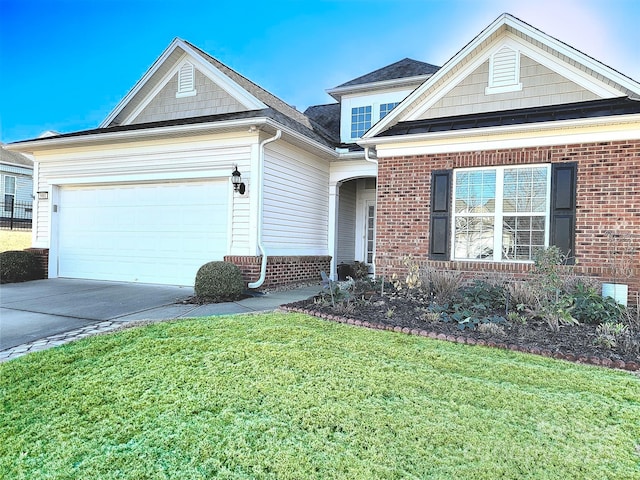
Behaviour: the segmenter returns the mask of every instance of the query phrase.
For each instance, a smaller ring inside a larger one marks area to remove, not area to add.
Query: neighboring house
[[[176,38],[98,129],[14,143],[10,148],[35,155],[39,191],[49,191],[49,199],[38,201],[34,247],[49,249],[49,275],[192,285],[196,270],[204,261],[225,259],[240,265],[251,288],[317,279],[322,269],[335,275],[338,264],[358,260],[371,264],[377,275],[402,274],[407,254],[422,264],[468,272],[493,271],[521,276],[529,269],[537,250],[554,244],[570,255],[575,271],[613,281],[615,273],[606,265],[612,249],[606,232],[640,235],[640,84],[508,14],[503,14],[440,68],[407,58],[327,91],[338,103],[310,107],[303,114],[191,44]],[[627,281],[631,292],[639,291],[638,252],[633,253],[634,271]],[[234,191],[230,174],[237,167],[247,190]]]
[[[17,219],[31,221],[32,217],[33,185],[33,161],[26,156],[18,152],[5,150],[4,145],[0,143],[0,202],[2,206],[0,209],[0,217],[3,219],[9,219],[13,216]]]

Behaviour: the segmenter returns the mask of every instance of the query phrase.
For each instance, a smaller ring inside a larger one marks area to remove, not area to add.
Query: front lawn
[[[23,479],[56,478],[72,479],[159,478],[201,479],[214,478],[310,478],[566,479],[640,479],[640,380],[627,372],[578,365],[510,351],[456,344],[390,332],[369,330],[320,320],[301,314],[263,314],[168,322],[92,338],[0,364],[0,478]]]
[[[31,246],[32,235],[31,231],[4,230],[0,230],[0,252],[16,250],[23,250]]]

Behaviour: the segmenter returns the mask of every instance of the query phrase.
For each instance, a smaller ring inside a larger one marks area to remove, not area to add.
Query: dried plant
[[[493,323],[482,323],[478,325],[477,330],[480,332],[494,336],[503,337],[507,334],[504,329],[505,328],[500,325]]]
[[[451,303],[459,294],[460,289],[462,285],[462,278],[460,272],[452,271],[437,270],[430,267],[425,267],[420,270],[420,275],[421,283],[427,291],[433,298],[435,303],[440,304]]]
[[[608,255],[608,262],[612,272],[614,283],[619,279],[629,278],[633,276],[636,263],[634,259],[636,253],[639,249],[636,244],[638,240],[638,236],[628,232],[625,232],[619,229],[606,231],[605,234],[610,244],[607,249]]]

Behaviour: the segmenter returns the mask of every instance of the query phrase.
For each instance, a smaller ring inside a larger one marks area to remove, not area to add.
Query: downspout
[[[366,162],[367,161],[372,163],[376,165],[378,165],[378,163],[377,159],[370,157],[370,153],[369,155],[370,149],[372,147],[365,147],[364,152]],[[376,185],[377,187],[377,183],[376,181]]]
[[[254,289],[260,287],[264,282],[266,277],[267,261],[267,255],[262,242],[263,208],[263,201],[264,197],[263,193],[264,179],[264,148],[266,144],[277,140],[281,137],[282,133],[281,129],[278,129],[275,135],[262,141],[259,145],[259,150],[258,173],[257,178],[258,186],[257,190],[258,194],[258,210],[257,233],[257,245],[262,257],[260,276],[257,281],[248,284],[248,288]]]

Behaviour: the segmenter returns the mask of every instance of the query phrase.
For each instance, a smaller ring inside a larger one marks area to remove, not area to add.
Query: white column
[[[328,237],[328,251],[332,258],[329,275],[331,279],[337,279],[336,270],[337,242],[338,219],[339,197],[340,182],[332,182],[329,186],[329,214]]]

